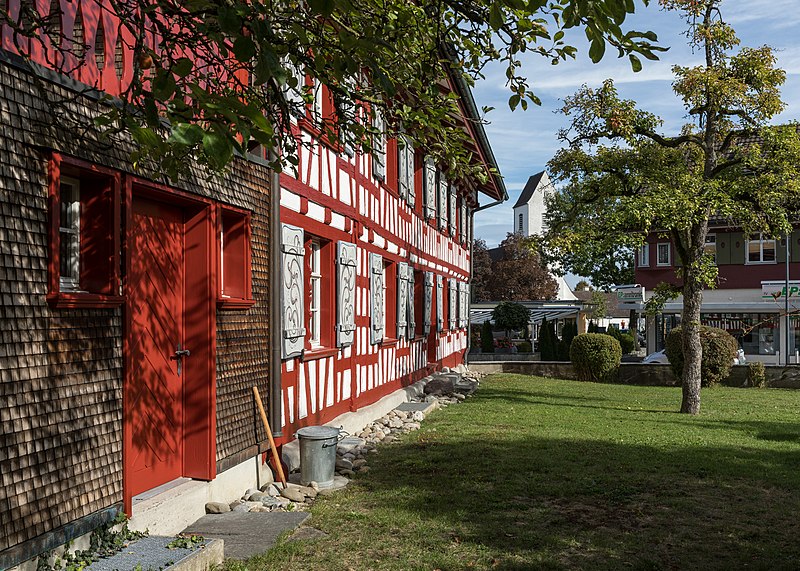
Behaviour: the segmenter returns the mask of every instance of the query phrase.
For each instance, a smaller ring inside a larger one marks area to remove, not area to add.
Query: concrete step
[[[177,547],[170,548],[169,545],[176,541],[176,537],[148,536],[131,542],[119,552],[113,556],[101,559],[86,567],[84,571],[109,571],[141,569],[162,569],[167,568],[171,571],[209,571],[215,566],[222,563],[224,558],[224,542],[219,539],[207,539],[202,543],[196,545],[191,548]]]

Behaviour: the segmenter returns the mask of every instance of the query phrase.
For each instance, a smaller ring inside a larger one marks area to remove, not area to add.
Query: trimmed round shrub
[[[578,380],[588,381],[609,382],[614,380],[621,361],[622,351],[619,341],[609,335],[594,333],[587,333],[576,336],[572,341],[570,349],[570,357]]]
[[[622,352],[625,356],[626,355],[633,352],[636,348],[636,343],[633,335],[628,333],[620,333],[618,337],[616,337],[620,343]]]
[[[532,346],[531,342],[527,341],[524,341],[518,345],[518,352],[521,353],[531,353],[532,351]]]
[[[725,330],[706,326],[700,326],[700,338],[702,349],[701,374],[701,386],[714,386],[720,383],[728,377],[738,350],[737,340]],[[670,331],[666,338],[665,353],[670,362],[671,368],[676,379],[682,382],[682,375],[684,363],[681,335],[682,328],[678,326]]]

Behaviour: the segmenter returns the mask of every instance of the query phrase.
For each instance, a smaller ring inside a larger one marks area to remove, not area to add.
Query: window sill
[[[381,345],[384,347],[393,347],[397,345],[399,341],[397,338],[385,338],[381,341]]]
[[[775,265],[778,263],[776,259],[772,261],[747,261],[746,260],[745,265]]]
[[[113,296],[101,294],[96,294],[80,292],[60,292],[46,295],[46,299],[51,308],[58,309],[99,308],[119,307],[124,304],[126,300],[126,296]]]
[[[317,347],[309,350],[305,350],[302,355],[301,360],[303,362],[316,360],[337,355],[339,352],[338,348],[321,347]]]
[[[217,299],[217,308],[225,310],[235,310],[246,311],[256,303],[257,300],[240,298],[231,298],[221,297]]]

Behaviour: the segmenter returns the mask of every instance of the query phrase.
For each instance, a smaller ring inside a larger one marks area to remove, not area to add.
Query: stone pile
[[[351,478],[357,473],[369,472],[368,460],[371,455],[378,453],[378,445],[391,443],[401,435],[420,429],[425,413],[420,410],[401,410],[395,409],[368,425],[354,437],[343,438],[337,445],[335,470],[337,479],[332,489],[320,489],[314,481],[308,487],[289,482],[285,489],[273,482],[266,483],[259,489],[249,489],[241,498],[231,503],[211,502],[206,504],[206,513],[217,514],[232,511],[244,511],[261,512],[277,510],[304,510],[319,495],[326,495],[346,484],[345,478]],[[436,373],[423,379],[423,394],[410,401],[420,403],[430,403],[430,407],[421,407],[428,411],[462,402],[477,390],[482,374],[467,370],[464,365],[451,369],[445,367],[441,373]]]

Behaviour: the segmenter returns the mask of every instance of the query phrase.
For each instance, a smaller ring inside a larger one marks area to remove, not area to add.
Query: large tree
[[[521,54],[531,50],[555,62],[574,57],[577,49],[564,42],[564,30],[582,27],[590,42],[589,57],[598,62],[608,44],[629,57],[635,70],[642,67],[638,56],[655,59],[655,34],[622,30],[621,25],[634,8],[634,0],[443,0],[419,2],[404,0],[270,0],[238,3],[231,0],[110,0],[79,26],[65,25],[58,3],[11,0],[20,10],[0,10],[0,23],[13,29],[11,40],[20,56],[48,53],[48,66],[73,74],[88,57],[102,56],[106,65],[122,64],[123,87],[117,103],[109,105],[91,128],[130,133],[138,145],[136,163],[173,176],[197,162],[223,170],[236,151],[243,153],[257,144],[280,151],[283,162],[295,162],[296,134],[291,120],[300,114],[333,141],[340,137],[369,151],[370,135],[377,132],[375,113],[380,112],[391,135],[401,130],[416,144],[450,167],[453,177],[479,174],[471,165],[464,129],[451,120],[458,108],[450,90],[440,88],[447,71],[472,83],[490,61],[501,61],[505,66],[511,108],[538,101],[521,69]],[[335,113],[326,117],[305,112],[319,83],[329,86]],[[108,53],[98,27],[97,11],[114,24],[118,53]],[[97,97],[87,88],[85,96]]]
[[[538,242],[536,237],[524,237],[517,233],[509,233],[500,245],[501,257],[492,263],[490,275],[477,278],[485,280],[486,290],[491,300],[500,301],[546,300],[555,298],[558,288],[555,279],[551,276],[543,262]]]
[[[593,287],[606,291],[610,291],[612,287],[617,285],[632,284],[634,280],[634,250],[631,245],[619,244],[614,247],[607,247],[603,240],[585,240],[578,243],[573,243],[567,250],[556,235],[556,245],[551,246],[552,235],[546,236],[545,255],[552,268],[559,274],[571,273],[575,275],[585,276],[589,278]],[[595,229],[600,232],[601,228]]]
[[[559,246],[567,250],[590,240],[596,248],[616,248],[621,241],[630,246],[652,231],[670,237],[682,264],[674,282],[657,290],[682,296],[682,343],[684,358],[682,412],[696,414],[700,411],[701,349],[699,330],[703,289],[715,285],[718,270],[704,247],[710,219],[717,218],[751,232],[762,231],[771,236],[780,236],[791,228],[789,217],[800,196],[800,144],[795,126],[771,127],[767,122],[785,107],[778,93],[786,74],[775,66],[775,58],[770,47],[738,48],[739,41],[720,13],[720,0],[662,0],[663,7],[682,11],[688,25],[688,39],[704,58],[697,66],[674,66],[673,90],[683,104],[690,121],[679,134],[669,135],[658,132],[662,122],[655,114],[637,108],[635,102],[620,98],[611,80],[596,89],[585,87],[564,102],[563,112],[571,118],[571,126],[560,134],[570,144],[551,161],[550,168],[563,187],[550,204],[550,224]]]
[[[471,289],[472,301],[479,302],[491,300],[489,285],[491,281],[492,261],[485,240],[481,239],[474,239],[472,247],[472,254],[471,258],[472,266],[472,276]]]

